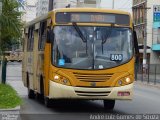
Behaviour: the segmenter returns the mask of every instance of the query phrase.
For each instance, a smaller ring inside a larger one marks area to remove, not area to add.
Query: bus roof
[[[108,9],[100,8],[62,8],[53,10],[55,12],[100,12],[104,13],[102,12],[107,13],[111,13],[124,14],[130,15],[130,13],[125,11],[119,10]]]
[[[100,8],[58,8],[60,9],[55,9],[41,16],[36,18],[33,20],[29,22],[25,25],[26,28],[34,24],[44,20],[45,19],[49,18],[50,16],[56,12],[90,12],[105,13],[110,13],[117,14],[115,13],[120,14],[125,14],[131,16],[129,12],[127,12],[120,10],[115,10]]]

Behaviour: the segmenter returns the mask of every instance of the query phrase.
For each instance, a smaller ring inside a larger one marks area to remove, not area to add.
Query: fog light
[[[118,82],[119,85],[122,85],[122,81],[120,79]]]
[[[59,78],[58,74],[57,76],[56,74],[54,77],[54,80],[58,80]]]
[[[129,77],[128,77],[124,80],[128,83],[130,83],[130,81],[131,81]]]

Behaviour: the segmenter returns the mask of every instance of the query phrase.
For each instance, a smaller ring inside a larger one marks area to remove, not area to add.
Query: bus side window
[[[22,42],[23,50],[22,48],[23,52],[27,49],[26,44],[26,43],[28,40],[28,32],[25,28],[24,31],[24,37]],[[26,33],[26,31],[27,31],[27,32]]]
[[[30,45],[30,34],[31,28],[29,28],[28,31],[27,44],[27,51],[29,51]]]
[[[34,26],[33,26],[29,28],[28,34],[28,38],[27,42],[28,40],[27,45],[27,50],[29,51],[33,51],[33,48],[34,44],[33,46],[34,42]]]
[[[44,21],[40,23],[39,36],[39,45],[38,49],[40,50],[44,50],[44,46],[47,38],[47,21]]]

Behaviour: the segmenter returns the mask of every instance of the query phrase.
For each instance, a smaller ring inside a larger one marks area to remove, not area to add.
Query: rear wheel
[[[33,90],[29,89],[28,90],[28,98],[30,99],[34,99],[35,98],[35,94]]]
[[[44,101],[46,107],[51,107],[51,106],[52,102],[51,104],[52,100],[47,97],[46,98],[45,96]]]
[[[28,89],[28,98],[30,99],[34,99],[35,97],[35,95],[34,90],[30,89],[30,87],[29,83],[30,85],[29,80],[29,75],[27,71],[26,76],[26,82]]]
[[[115,105],[115,100],[105,100],[103,101],[104,103],[104,108],[107,110],[113,110]]]

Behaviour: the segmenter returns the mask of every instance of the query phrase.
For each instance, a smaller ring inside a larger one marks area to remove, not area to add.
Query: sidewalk
[[[25,88],[22,82],[21,66],[21,65],[8,64],[7,67],[7,72],[6,83],[10,85],[17,91],[18,95],[20,95],[22,98],[22,96],[26,96],[27,94],[27,88]],[[0,109],[0,120],[21,120],[20,115],[20,106],[15,107],[17,108],[5,109]]]
[[[143,83],[141,80],[137,80],[136,82],[135,80],[135,84],[140,85],[151,87],[157,88],[160,89],[160,83],[157,83],[155,84],[151,82],[148,83],[147,81],[143,81]]]
[[[22,70],[21,65],[17,64],[19,65],[8,65],[7,68],[7,81],[6,79],[7,84],[11,85],[17,92],[21,97],[28,95],[27,94],[27,89],[28,88],[24,87],[22,80]]]

